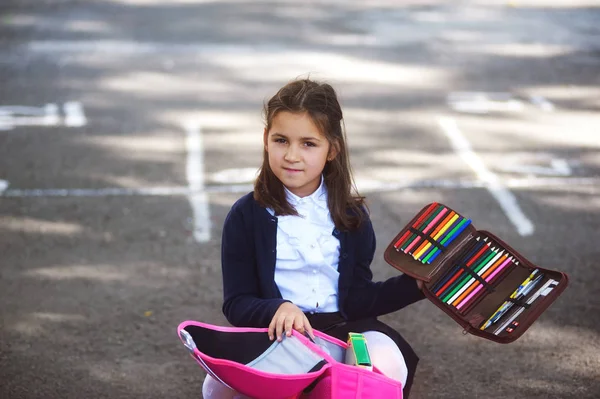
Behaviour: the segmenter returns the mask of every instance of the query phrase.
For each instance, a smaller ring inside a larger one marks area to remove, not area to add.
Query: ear
[[[330,145],[330,147],[329,152],[327,157],[327,161],[333,161],[336,157],[338,154],[340,150],[339,145],[339,141],[335,140]]]
[[[264,150],[268,152],[267,146],[268,140],[268,132],[266,128],[264,128],[263,137]]]

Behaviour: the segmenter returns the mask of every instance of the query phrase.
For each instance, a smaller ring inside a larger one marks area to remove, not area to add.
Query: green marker
[[[440,244],[445,247],[445,243],[448,238],[453,236],[455,232],[459,230],[468,220],[463,218],[449,233],[444,233],[444,236]],[[429,253],[422,261],[424,265],[439,249],[440,248],[434,247]]]
[[[459,224],[452,229],[452,231],[445,236],[440,243],[445,246],[446,242],[451,238],[449,237],[453,237],[456,232],[457,231],[466,223],[470,220],[466,219],[463,219]]]
[[[371,360],[367,346],[366,338],[363,334],[350,332],[348,335],[348,340],[347,342],[349,346],[346,352],[346,364],[351,364],[372,370],[372,365]]]

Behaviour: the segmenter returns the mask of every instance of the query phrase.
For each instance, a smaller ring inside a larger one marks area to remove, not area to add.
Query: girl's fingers
[[[303,334],[308,333],[314,340],[313,330],[305,314],[298,308],[295,307],[291,309],[278,309],[278,310],[271,321],[268,327],[268,336],[270,340],[276,339],[281,342],[284,332],[288,337],[292,335],[293,328]]]
[[[285,325],[284,323],[285,330],[284,330],[286,334],[288,337],[291,336],[294,323],[295,319],[293,315],[290,315],[285,318]]]
[[[313,340],[315,339],[314,332],[310,323],[305,315],[304,316],[304,327],[306,331]]]
[[[276,321],[276,317],[274,316],[270,323],[268,327],[268,336],[270,340],[273,340],[274,338],[275,329]]]
[[[303,334],[305,333],[305,324],[304,322],[306,318],[304,316],[300,316],[298,315],[294,321],[294,329],[300,333]]]
[[[280,341],[282,340],[282,334],[284,330],[285,315],[281,315],[277,318],[276,323],[276,332],[277,340]]]

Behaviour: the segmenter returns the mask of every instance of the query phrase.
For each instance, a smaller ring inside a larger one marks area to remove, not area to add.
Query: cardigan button
[[[348,255],[345,251],[342,255],[342,256],[345,260],[348,256]]]

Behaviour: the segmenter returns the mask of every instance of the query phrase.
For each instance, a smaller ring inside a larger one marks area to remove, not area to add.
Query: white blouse
[[[338,239],[332,235],[335,226],[331,218],[327,204],[327,190],[322,179],[318,189],[312,194],[302,199],[286,189],[286,195],[289,202],[296,209],[300,216],[278,216],[275,281],[284,299],[290,300],[302,310],[310,313],[334,312],[338,311],[338,282],[339,276],[338,269],[340,244]]]

